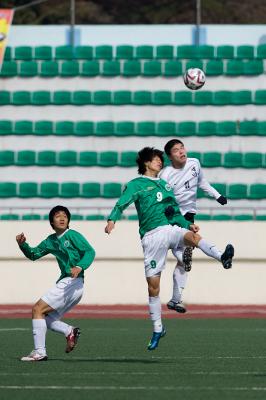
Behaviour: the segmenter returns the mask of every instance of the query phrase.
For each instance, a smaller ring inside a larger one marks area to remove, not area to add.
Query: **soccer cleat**
[[[189,272],[191,270],[192,266],[192,257],[193,247],[187,247],[184,249],[183,256],[183,265],[186,272]]]
[[[38,361],[47,361],[48,358],[46,354],[42,355],[43,354],[38,353],[38,351],[34,350],[27,356],[25,356],[21,358],[21,361],[31,361],[29,362]]]
[[[167,303],[167,308],[171,310],[174,310],[179,313],[184,313],[186,312],[186,308],[184,304],[181,302],[175,302],[171,300]]]
[[[232,259],[234,256],[234,247],[230,244],[228,244],[225,249],[224,253],[221,256],[221,261],[225,269],[228,269],[232,267]]]
[[[75,347],[77,345],[78,339],[80,335],[80,329],[76,327],[77,328],[72,328],[71,333],[66,337],[67,343],[65,351],[67,353],[71,352]]]
[[[164,326],[163,327],[161,332],[153,332],[152,338],[151,339],[148,345],[147,349],[150,350],[155,350],[158,346],[160,339],[166,335],[166,330]]]

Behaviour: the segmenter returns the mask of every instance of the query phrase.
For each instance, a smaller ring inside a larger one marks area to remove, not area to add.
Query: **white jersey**
[[[217,200],[220,196],[220,193],[210,185],[204,177],[199,160],[195,158],[187,158],[186,163],[183,168],[175,168],[172,166],[168,166],[162,169],[159,175],[161,179],[162,179],[169,183],[172,188],[174,193],[182,215],[184,215],[188,212],[192,213],[196,213],[196,207],[197,191],[198,187],[204,191],[209,195]]]

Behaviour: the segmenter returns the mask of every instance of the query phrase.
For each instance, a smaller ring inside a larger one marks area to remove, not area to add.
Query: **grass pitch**
[[[65,340],[63,336],[49,331],[47,338],[48,362],[24,363],[18,359],[22,356],[28,354],[32,349],[31,321],[20,319],[2,319],[0,327],[1,343],[0,370],[0,399],[5,400],[55,400],[81,400],[85,399],[102,400],[158,400],[178,400],[227,400],[266,399],[266,322],[262,319],[243,319],[179,320],[174,320],[166,320],[167,335],[161,339],[159,348],[151,352],[145,350],[151,334],[151,324],[149,320],[110,319],[106,320],[96,319],[70,320],[70,323],[81,328],[82,333],[77,347],[71,354],[64,354]]]

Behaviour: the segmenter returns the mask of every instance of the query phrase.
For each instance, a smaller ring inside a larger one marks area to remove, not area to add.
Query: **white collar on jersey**
[[[142,175],[141,176],[142,178],[146,178],[152,180],[160,180],[160,178],[158,177],[153,177]]]

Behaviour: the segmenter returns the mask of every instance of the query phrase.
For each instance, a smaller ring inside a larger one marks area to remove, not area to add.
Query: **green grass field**
[[[65,340],[61,335],[49,332],[47,338],[48,361],[37,363],[23,363],[18,359],[32,351],[31,321],[20,319],[9,320],[2,319],[0,327],[1,343],[0,382],[0,400],[21,400],[68,399],[81,400],[85,399],[132,400],[153,399],[211,400],[266,399],[266,321],[262,319],[244,319],[166,320],[167,335],[161,340],[159,348],[151,353],[146,350],[151,331],[150,321],[146,320],[91,319],[71,320],[72,324],[80,327],[82,331],[78,347],[70,354],[64,354]]]

